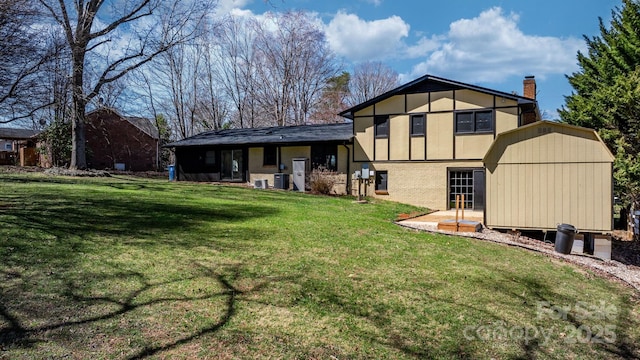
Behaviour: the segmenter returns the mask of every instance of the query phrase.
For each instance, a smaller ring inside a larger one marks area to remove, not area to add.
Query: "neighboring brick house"
[[[36,130],[15,128],[0,128],[0,165],[9,165],[32,166],[37,164],[36,138],[40,131]]]
[[[103,108],[91,112],[86,115],[87,123],[86,129],[87,163],[88,167],[96,169],[112,169],[132,171],[146,171],[158,169],[159,139],[158,132],[151,120],[144,118],[122,116],[113,109]]]

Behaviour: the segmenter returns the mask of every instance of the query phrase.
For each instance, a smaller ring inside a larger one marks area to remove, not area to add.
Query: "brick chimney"
[[[531,75],[525,77],[523,84],[523,96],[530,99],[535,100],[536,98],[536,84],[535,77]],[[537,120],[536,109],[535,105],[530,104],[523,107],[523,111],[521,119],[521,125],[526,125],[534,122]]]
[[[536,85],[535,76],[531,75],[527,76],[525,76],[525,78],[523,82],[523,96],[530,99],[536,99]]]

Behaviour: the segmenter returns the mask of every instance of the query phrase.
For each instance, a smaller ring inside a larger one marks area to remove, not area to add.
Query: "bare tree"
[[[331,51],[319,26],[309,14],[302,12],[289,12],[282,14],[272,14],[265,23],[260,24],[256,46],[258,60],[260,65],[255,69],[259,80],[256,84],[257,98],[273,125],[297,125],[306,123],[308,115],[317,101],[328,79],[337,74],[337,68]]]
[[[224,98],[224,82],[220,81],[219,72],[216,64],[220,57],[217,52],[218,48],[212,41],[219,33],[215,25],[209,22],[203,30],[206,35],[201,37],[196,44],[198,48],[197,55],[201,60],[196,81],[198,95],[195,104],[196,117],[201,127],[205,129],[211,129],[216,130],[221,129],[228,120],[229,110],[228,102]]]
[[[353,74],[349,82],[350,96],[350,104],[355,105],[364,102],[384,93],[398,86],[399,78],[398,73],[388,66],[380,62],[364,62],[355,66]]]
[[[30,0],[0,0],[0,38],[2,42],[0,49],[0,123],[5,123],[25,119],[31,120],[35,113],[48,105],[48,88],[42,78],[46,76],[45,65],[54,58],[61,49],[60,44],[51,41],[47,34],[50,30],[40,25],[41,14],[38,8]]]
[[[349,72],[342,72],[340,75],[332,77],[327,81],[327,85],[324,89],[321,97],[315,105],[312,113],[310,116],[309,122],[314,123],[337,123],[344,122],[344,118],[338,115],[341,111],[346,109],[349,107],[347,103],[349,92],[348,88],[350,76]]]
[[[215,33],[215,40],[216,48],[209,49],[209,56],[207,66],[214,71],[207,71],[211,74],[215,73],[223,87],[227,99],[231,103],[235,113],[236,125],[241,128],[255,126],[255,120],[257,112],[257,101],[254,90],[257,84],[256,73],[258,66],[255,54],[255,45],[256,31],[259,27],[253,20],[230,16],[225,19]]]
[[[190,41],[197,35],[196,29],[212,5],[210,1],[199,1],[179,0],[168,2],[157,0],[145,0],[118,2],[106,2],[102,0],[39,0],[55,23],[64,31],[67,44],[71,52],[72,76],[71,75],[73,109],[74,115],[72,121],[72,149],[71,168],[86,168],[85,133],[85,115],[88,104],[98,96],[104,86],[121,78],[131,71],[148,63],[157,56],[180,44]],[[95,80],[85,82],[88,69],[95,73]]]

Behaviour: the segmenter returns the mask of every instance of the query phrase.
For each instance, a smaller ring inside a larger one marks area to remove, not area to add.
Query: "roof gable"
[[[338,115],[348,118],[353,119],[354,113],[371,105],[379,102],[396,95],[412,94],[416,93],[445,91],[454,90],[467,89],[515,100],[520,104],[533,104],[537,101],[522,96],[490,89],[479,86],[468,84],[427,74],[417,79],[396,88],[365,102],[364,102],[342,112]]]
[[[159,139],[159,134],[158,130],[152,120],[142,117],[124,116],[119,113],[115,110],[110,108],[101,108],[92,111],[86,114],[86,118],[93,117],[98,117],[102,114],[110,114],[116,116],[121,119],[129,123],[147,135],[154,139]]]

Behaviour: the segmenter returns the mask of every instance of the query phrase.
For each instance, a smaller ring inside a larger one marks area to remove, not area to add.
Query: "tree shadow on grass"
[[[109,190],[109,182],[87,182],[88,188],[69,189],[68,185],[83,183],[74,179],[42,178],[32,187],[16,186],[14,191],[0,194],[0,283],[0,347],[4,350],[14,348],[30,349],[40,343],[53,341],[62,332],[98,331],[93,327],[117,318],[132,317],[142,309],[210,301],[220,302],[223,311],[215,323],[154,343],[141,342],[131,359],[143,358],[178,347],[202,336],[216,332],[234,316],[239,295],[258,291],[278,278],[269,278],[242,292],[233,284],[241,268],[237,263],[213,269],[201,265],[180,263],[190,271],[197,267],[196,275],[184,274],[177,279],[160,280],[156,277],[145,277],[144,273],[122,269],[108,270],[104,275],[104,267],[124,265],[109,262],[110,246],[124,244],[123,251],[139,249],[149,253],[158,250],[173,249],[184,254],[191,248],[209,248],[222,253],[226,251],[237,253],[254,246],[257,239],[269,238],[270,231],[250,225],[252,219],[278,215],[278,209],[265,204],[248,201],[203,201],[192,194],[198,190],[195,186],[182,200],[180,191],[163,196],[148,194],[149,188],[157,185],[122,185],[120,189]],[[180,282],[193,280],[195,275],[219,289],[203,296],[184,293],[155,295],[157,291],[174,286]],[[86,256],[95,257],[100,266],[94,270],[86,264]],[[102,289],[96,284],[100,281],[123,285],[121,289],[107,285]],[[0,179],[0,185],[4,182],[23,182],[21,178]],[[211,196],[211,191],[203,191],[204,196]],[[73,337],[64,341],[78,342]],[[103,291],[99,296],[92,291]],[[85,266],[79,267],[81,258]]]
[[[533,275],[523,275],[518,272],[503,271],[492,277],[468,277],[469,284],[461,287],[468,290],[478,289],[497,294],[489,307],[485,300],[477,301],[471,293],[468,297],[460,296],[459,289],[447,291],[442,283],[426,282],[419,292],[420,301],[427,309],[394,304],[402,299],[386,298],[382,301],[366,300],[354,302],[352,294],[342,294],[340,289],[322,280],[306,279],[302,284],[298,302],[312,303],[311,310],[317,307],[326,311],[328,306],[334,314],[343,314],[373,326],[376,330],[365,330],[368,326],[358,326],[359,337],[391,349],[396,349],[406,356],[420,358],[450,357],[455,358],[471,358],[489,356],[525,359],[558,357],[564,347],[571,348],[571,352],[585,356],[594,355],[590,347],[598,350],[599,356],[609,353],[617,357],[635,359],[638,355],[638,348],[629,330],[638,327],[637,318],[630,313],[635,305],[628,301],[617,305],[619,312],[615,319],[611,319],[610,324],[615,326],[615,341],[608,343],[596,337],[597,326],[602,323],[581,318],[575,304],[582,299],[569,296],[548,282]],[[552,320],[538,319],[538,302],[545,303],[549,307],[571,305],[571,309],[565,319]],[[578,334],[560,334],[567,328],[580,329],[581,325],[593,329],[592,344],[564,344],[564,336],[581,336]],[[436,331],[432,326],[424,327],[432,322],[447,327],[448,334],[429,339],[427,334]],[[539,330],[544,327],[545,334],[538,332],[535,338],[518,338],[518,329],[534,329]],[[412,321],[407,328],[404,312],[412,312]],[[544,334],[552,335],[550,344],[545,342]],[[438,309],[433,314],[428,309]],[[466,334],[466,328],[472,329]],[[505,348],[500,350],[503,343]]]
[[[561,293],[562,284],[552,286],[533,274],[524,276],[509,272],[502,272],[498,279],[477,278],[473,280],[475,286],[491,290],[497,294],[506,293],[509,299],[517,299],[521,302],[523,311],[532,313],[531,323],[522,324],[518,323],[506,324],[508,329],[529,327],[535,337],[519,339],[521,354],[517,359],[531,359],[541,357],[551,357],[555,355],[549,352],[549,345],[544,342],[550,340],[566,347],[593,347],[626,359],[638,359],[639,350],[628,330],[638,327],[637,320],[630,313],[634,306],[629,298],[623,296],[621,305],[610,302],[599,302],[593,303],[586,299],[570,297]],[[520,286],[503,286],[508,282],[515,283]],[[506,309],[514,304],[504,303]],[[522,288],[526,290],[520,294]]]
[[[137,272],[117,272],[111,275],[97,274],[84,274],[89,279],[96,279],[124,284],[134,282],[138,285],[125,291],[96,295],[88,295],[84,292],[93,286],[92,282],[81,284],[76,281],[69,281],[63,291],[63,298],[67,306],[51,315],[43,325],[32,325],[32,319],[22,318],[14,313],[45,312],[50,304],[44,303],[36,304],[42,309],[22,309],[16,312],[9,310],[4,304],[14,301],[13,294],[4,292],[0,293],[0,316],[6,325],[0,327],[0,347],[9,354],[16,348],[28,349],[46,341],[55,341],[62,331],[81,333],[109,327],[104,321],[130,324],[124,319],[130,319],[133,325],[123,328],[119,326],[115,333],[110,333],[112,337],[135,337],[144,325],[139,316],[141,311],[151,312],[162,311],[171,313],[171,309],[188,308],[190,303],[200,311],[199,305],[205,302],[209,306],[205,315],[214,320],[185,332],[183,329],[176,330],[178,324],[162,324],[167,332],[172,332],[171,336],[160,339],[143,339],[141,344],[125,349],[115,349],[131,351],[125,358],[132,359],[142,359],[172,350],[208,335],[214,334],[229,322],[236,313],[238,301],[243,301],[244,297],[261,291],[272,283],[280,281],[290,281],[294,277],[266,277],[255,281],[253,286],[240,288],[235,284],[240,281],[241,264],[220,264],[207,266],[197,263],[192,263],[197,270],[192,274],[179,279],[156,282],[149,281],[144,274]],[[214,289],[199,295],[190,295],[176,290],[180,283],[195,281],[208,282]],[[74,346],[70,351],[77,351],[73,356],[81,356],[89,347],[82,339],[73,339]],[[178,323],[182,319],[172,314]]]
[[[98,241],[127,242],[149,247],[161,245],[185,247],[202,246],[213,246],[223,249],[226,245],[236,249],[246,240],[264,238],[267,234],[264,230],[243,224],[259,217],[277,216],[279,209],[262,203],[237,201],[229,202],[214,201],[193,203],[190,199],[164,199],[159,195],[150,196],[146,193],[97,191],[74,192],[67,189],[63,190],[48,186],[37,188],[31,192],[13,194],[9,197],[0,194],[0,236],[4,237],[0,254],[16,265],[32,265],[34,261],[45,262],[56,260],[73,262],[73,254],[82,252],[96,245]]]

